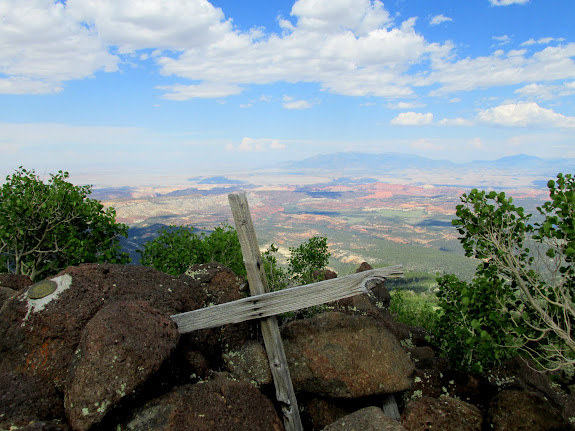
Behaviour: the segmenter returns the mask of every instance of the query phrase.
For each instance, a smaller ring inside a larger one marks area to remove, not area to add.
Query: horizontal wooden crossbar
[[[338,278],[249,297],[230,302],[171,316],[172,320],[176,323],[181,334],[197,330],[268,317],[305,308],[343,299],[358,294],[367,293],[369,289],[366,283],[371,279],[382,279],[403,277],[403,265],[388,267],[370,270]]]

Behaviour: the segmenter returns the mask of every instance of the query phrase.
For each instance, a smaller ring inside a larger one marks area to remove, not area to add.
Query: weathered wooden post
[[[285,431],[303,431],[296,398],[276,317],[272,316],[261,320],[261,329],[276,390],[276,396],[282,408]],[[253,296],[269,292],[265,271],[261,259],[261,255],[249,209],[246,193],[240,195],[230,194],[228,197],[240,243],[246,268],[250,292]]]
[[[276,317],[277,314],[293,311],[330,302],[368,292],[367,281],[374,278],[384,279],[403,276],[403,269],[401,265],[371,270],[338,278],[269,293],[267,281],[245,193],[238,195],[232,194],[228,196],[241,246],[248,279],[251,297],[171,316],[172,320],[176,322],[180,333],[187,333],[192,331],[255,319],[261,319],[261,328],[275,386],[277,400],[281,402],[285,431],[302,430],[301,420]],[[392,395],[384,404],[384,408],[394,407],[395,401]]]

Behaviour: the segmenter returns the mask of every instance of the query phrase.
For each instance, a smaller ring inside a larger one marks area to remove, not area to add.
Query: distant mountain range
[[[559,172],[575,172],[575,159],[546,159],[522,154],[506,157],[491,161],[474,161],[466,163],[457,163],[446,160],[436,160],[420,156],[400,153],[384,153],[378,154],[350,152],[342,152],[315,156],[299,161],[281,163],[277,165],[278,169],[295,172],[310,171],[320,172],[325,171],[343,171],[347,174],[354,173],[364,175],[376,175],[382,172],[392,172],[403,171],[407,169],[426,170],[447,170],[464,171],[481,169],[486,170],[511,171],[518,174],[523,173],[547,177],[553,177]]]

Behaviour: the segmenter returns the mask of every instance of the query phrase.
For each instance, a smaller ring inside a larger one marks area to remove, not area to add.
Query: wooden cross
[[[301,420],[276,317],[277,314],[314,306],[368,292],[367,281],[374,278],[381,279],[399,277],[403,276],[403,269],[401,265],[367,271],[347,276],[274,292],[269,292],[266,276],[249,209],[246,193],[232,194],[228,196],[245,264],[251,296],[243,299],[171,316],[172,320],[176,322],[180,333],[187,333],[192,331],[255,319],[261,319],[261,329],[276,390],[276,396],[282,407],[284,426],[287,431],[303,431]]]

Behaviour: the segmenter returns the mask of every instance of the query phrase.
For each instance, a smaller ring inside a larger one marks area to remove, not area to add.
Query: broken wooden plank
[[[230,302],[171,316],[172,320],[176,322],[180,333],[187,333],[192,331],[267,317],[339,300],[369,291],[368,280],[403,277],[403,269],[401,265],[388,267],[381,268],[302,286],[257,295]]]
[[[285,431],[303,431],[299,410],[276,317],[272,316],[261,320],[261,328],[265,346],[276,391],[276,398],[281,406]],[[260,295],[268,292],[267,280],[261,259],[261,255],[249,209],[246,193],[240,195],[230,194],[228,197],[242,250],[251,295]]]

